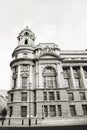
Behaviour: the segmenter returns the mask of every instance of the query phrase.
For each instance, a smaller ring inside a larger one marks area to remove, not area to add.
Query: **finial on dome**
[[[26,26],[26,29],[28,29],[28,26]]]

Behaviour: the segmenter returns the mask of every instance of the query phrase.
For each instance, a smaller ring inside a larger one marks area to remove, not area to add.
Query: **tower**
[[[8,93],[9,95],[8,110],[9,110],[8,114],[11,119],[22,118],[20,119],[26,118],[24,117],[28,118],[26,119],[31,118],[35,116],[34,106],[35,108],[34,95],[35,95],[34,88],[34,59],[33,61],[34,56],[34,52],[35,44],[34,46],[35,37],[34,33],[27,27],[25,29],[20,32],[17,38],[18,40],[18,44],[16,48],[14,50],[12,54],[12,57],[13,59],[10,64],[11,70],[11,89]],[[24,123],[23,120],[22,121],[22,123]]]

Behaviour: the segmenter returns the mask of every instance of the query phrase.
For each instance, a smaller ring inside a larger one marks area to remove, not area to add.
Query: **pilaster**
[[[36,64],[36,76],[35,74],[36,78],[36,88],[40,87],[39,86],[39,65],[37,61]]]
[[[75,80],[73,70],[72,66],[70,66],[70,71],[71,83],[73,88],[76,88]]]
[[[57,84],[58,88],[63,88],[63,80],[64,82],[63,77],[63,73],[62,66],[59,64],[57,64],[57,69],[58,73],[57,78]]]
[[[80,66],[80,72],[82,81],[82,85],[84,86],[81,87],[86,88],[87,88],[86,85],[85,78],[82,66]]]
[[[21,66],[19,64],[18,68],[18,72],[17,81],[17,87],[15,88],[19,89],[20,87],[20,78],[21,74],[20,76],[21,70]]]

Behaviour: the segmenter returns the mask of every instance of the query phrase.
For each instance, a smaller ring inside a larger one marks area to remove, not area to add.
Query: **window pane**
[[[11,103],[13,100],[13,92],[11,95]]]
[[[60,94],[61,93],[57,92],[56,93],[57,100],[60,100]]]
[[[87,105],[82,105],[83,113],[85,115],[87,115]]]
[[[22,77],[22,87],[25,88],[27,87],[27,77]]]
[[[81,100],[85,100],[85,92],[80,92],[80,98]]]
[[[49,100],[55,100],[54,93],[55,92],[49,92]]]
[[[23,101],[27,101],[27,92],[22,92],[21,99]]]
[[[17,78],[14,78],[14,87],[16,87],[17,82]]]
[[[10,114],[10,118],[12,116],[13,112],[13,107],[11,107],[13,106],[9,107]]]
[[[44,82],[44,87],[49,88],[56,88],[57,84],[56,77],[56,72],[54,68],[50,67],[46,67],[44,70],[43,74],[42,72],[44,81],[43,84]]]
[[[44,92],[43,95],[44,96],[44,100],[47,100],[47,92]]]
[[[85,78],[87,78],[87,67],[85,67],[87,66],[83,67],[83,71],[84,71]]]
[[[70,105],[70,108],[71,116],[75,116],[76,114],[75,105]]]
[[[53,77],[46,77],[46,85],[49,89],[51,87],[52,89],[53,85]]]
[[[79,78],[75,78],[75,82],[77,88],[78,87],[80,86],[80,79]]]
[[[23,58],[27,58],[27,53],[24,53],[23,56]]]
[[[21,106],[21,117],[26,117],[27,115],[27,106]]]
[[[58,115],[61,116],[62,116],[62,114],[61,105],[58,105]]]
[[[44,107],[44,116],[47,117],[48,115],[48,109],[46,105]]]
[[[70,78],[64,78],[64,84],[67,88],[68,87],[70,86],[69,79]]]
[[[56,116],[56,107],[54,105],[50,105],[50,116],[52,117]]]
[[[74,100],[74,98],[73,93],[70,92],[69,94],[68,92],[68,96],[69,100]]]

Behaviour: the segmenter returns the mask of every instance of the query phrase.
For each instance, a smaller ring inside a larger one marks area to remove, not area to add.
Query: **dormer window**
[[[26,46],[28,44],[28,40],[26,38],[25,42]]]
[[[27,32],[25,32],[24,35],[27,36],[30,34]]]

